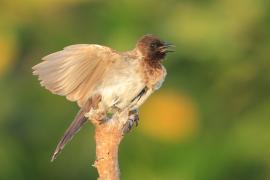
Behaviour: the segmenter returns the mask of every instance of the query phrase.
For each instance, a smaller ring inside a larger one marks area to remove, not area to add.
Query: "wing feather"
[[[87,44],[78,44],[65,47],[62,51],[55,52],[42,58],[42,62],[33,67],[34,72],[33,73],[34,75],[38,75],[41,85],[53,93],[63,96],[66,96],[67,99],[71,101],[77,101],[79,106],[83,105],[92,94],[94,89],[102,82],[102,78],[114,59],[121,59],[117,53],[113,52],[110,48],[103,46]]]

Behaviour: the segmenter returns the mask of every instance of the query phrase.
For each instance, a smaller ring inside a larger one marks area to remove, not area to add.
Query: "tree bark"
[[[118,114],[113,116],[113,118],[104,123],[99,124],[101,123],[92,122],[95,126],[95,131],[96,153],[96,159],[93,165],[95,168],[96,166],[99,176],[98,180],[119,180],[120,178],[120,171],[118,161],[118,151],[120,143],[124,136],[123,129],[124,124],[126,121],[128,117],[128,112],[122,112]]]

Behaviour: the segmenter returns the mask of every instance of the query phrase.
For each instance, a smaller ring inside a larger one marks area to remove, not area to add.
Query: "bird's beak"
[[[172,44],[167,42],[164,42],[164,45],[160,47],[160,52],[165,53],[172,52],[176,51],[175,50],[171,48],[175,48],[175,45]]]

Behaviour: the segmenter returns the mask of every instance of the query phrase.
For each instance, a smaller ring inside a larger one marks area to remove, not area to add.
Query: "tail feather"
[[[84,104],[84,105],[77,114],[75,118],[68,128],[65,132],[64,135],[59,142],[52,156],[51,161],[52,162],[54,161],[59,154],[63,149],[64,147],[73,137],[87,121],[88,117],[87,119],[84,115],[92,109],[90,108],[97,108],[98,103],[101,101],[101,97],[100,95],[96,95],[92,97]]]
[[[77,114],[75,118],[68,128],[65,132],[64,135],[59,142],[52,156],[51,161],[52,163],[60,153],[64,147],[74,136],[87,121],[87,119],[84,115],[85,112],[81,109]]]

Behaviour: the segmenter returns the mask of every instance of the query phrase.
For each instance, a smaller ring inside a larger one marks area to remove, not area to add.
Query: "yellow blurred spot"
[[[0,34],[0,51],[1,49],[0,58],[0,75],[1,75],[6,72],[11,64],[12,64],[12,60],[14,59],[16,52],[15,42],[12,37],[11,39],[9,36],[1,36]]]
[[[166,92],[159,92],[154,94],[143,106],[140,112],[141,119],[140,124],[142,131],[146,134],[161,140],[169,141],[173,141],[182,140],[194,135],[198,127],[198,115],[196,107],[189,97],[183,94],[168,91]]]

